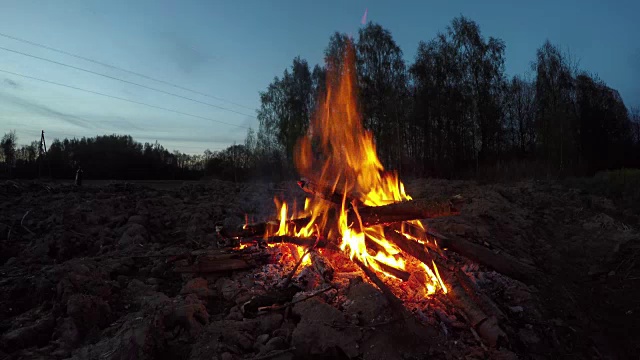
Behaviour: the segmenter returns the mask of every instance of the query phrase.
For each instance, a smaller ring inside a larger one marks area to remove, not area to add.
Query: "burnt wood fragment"
[[[335,271],[329,260],[317,251],[312,249],[309,253],[310,259],[311,259],[311,263],[314,269],[325,281],[329,282],[333,280],[334,275]]]

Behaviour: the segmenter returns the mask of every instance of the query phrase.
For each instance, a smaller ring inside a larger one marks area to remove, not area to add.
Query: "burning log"
[[[400,269],[395,268],[386,264],[373,259],[372,261],[374,261],[379,268],[379,269],[388,274],[392,275],[397,278],[402,280],[403,281],[408,281],[412,274],[408,272]]]
[[[450,200],[446,201],[436,201],[424,199],[418,199],[414,200],[406,201],[376,207],[370,206],[356,209],[365,227],[382,224],[387,224],[406,221],[442,217],[447,216],[458,215],[459,211],[456,207],[457,201]],[[358,221],[355,215],[350,213],[349,220],[353,222]]]
[[[365,234],[365,243],[367,250],[371,250],[370,253],[375,254],[379,252],[381,252],[386,253],[386,252],[385,248],[381,245],[368,234]]]
[[[449,249],[469,259],[510,277],[530,284],[539,282],[543,277],[539,270],[536,268],[518,261],[505,254],[500,255],[485,247],[460,238],[451,238],[428,230],[428,235],[435,238],[439,247],[443,249]]]
[[[349,211],[347,217],[347,222],[351,224],[358,224],[361,220],[363,226],[366,227],[383,224],[388,224],[406,221],[440,217],[458,215],[460,211],[455,207],[459,202],[459,198],[455,198],[447,201],[437,201],[422,199],[413,200],[380,206],[366,206],[357,208],[357,210]],[[221,227],[218,232],[221,236],[229,238],[245,238],[261,236],[267,233],[276,233],[279,227],[279,223],[273,221],[261,223],[249,224],[235,229],[230,229]],[[310,223],[312,217],[303,217],[285,221],[289,226],[301,229]],[[328,224],[336,224],[338,214],[330,211],[327,215],[329,218]]]
[[[357,204],[361,204],[358,200],[352,197],[348,193],[346,197],[342,194],[331,189],[327,186],[323,186],[308,179],[303,178],[297,182],[300,188],[305,192],[311,195],[316,196],[332,203],[339,206],[342,204],[344,199],[347,206],[351,206],[354,200]]]
[[[290,272],[281,286],[285,288],[288,287],[294,275],[307,256],[308,256],[311,249],[310,247],[300,256],[298,256],[298,254],[296,250],[290,248],[290,250],[296,260],[296,263],[294,267]]]
[[[409,238],[420,239],[425,238],[425,231],[428,234],[430,230],[427,230],[422,226],[418,226],[413,222],[401,222],[403,223],[398,223],[386,225],[386,229],[394,230],[400,234],[405,234],[409,236]],[[442,250],[434,241],[426,241],[423,245],[429,250],[435,252],[440,255],[443,255]],[[403,238],[407,238],[405,235]]]
[[[408,239],[396,231],[389,228],[385,228],[384,232],[385,238],[400,248],[404,252],[412,256],[420,261],[426,265],[431,266],[433,258],[428,252],[425,247],[425,246],[415,241]]]
[[[301,237],[288,236],[276,236],[268,237],[266,241],[271,244],[284,243],[292,244],[308,248],[312,247],[321,248],[327,247],[328,241],[325,239],[303,238]]]

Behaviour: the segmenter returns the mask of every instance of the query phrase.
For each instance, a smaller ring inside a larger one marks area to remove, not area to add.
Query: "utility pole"
[[[233,144],[232,158],[234,177],[234,182],[236,186],[236,190],[238,188],[237,183],[237,170],[236,172],[237,164],[237,160],[236,151],[237,151],[236,147],[236,143],[235,140]]]
[[[38,164],[39,162],[38,171],[38,178],[41,178],[42,168],[42,162],[43,162],[47,152],[46,142],[44,132],[42,129],[41,133],[41,137],[39,147]],[[48,161],[49,175],[50,179],[52,177],[51,172],[51,166],[50,161]]]

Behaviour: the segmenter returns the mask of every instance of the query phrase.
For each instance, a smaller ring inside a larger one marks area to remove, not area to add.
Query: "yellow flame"
[[[282,203],[282,205],[280,209],[280,216],[279,221],[280,219],[279,227],[277,233],[275,234],[279,236],[283,235],[287,235],[288,231],[287,212],[287,205],[286,203]]]
[[[448,292],[447,288],[441,278],[437,267],[434,261],[432,259],[433,268],[434,268],[437,279],[442,289],[445,294]]]
[[[300,247],[296,246],[295,248],[297,252],[299,258],[304,256],[303,260],[302,258],[301,266],[306,266],[311,264],[310,254],[308,253],[305,254],[305,251]]]

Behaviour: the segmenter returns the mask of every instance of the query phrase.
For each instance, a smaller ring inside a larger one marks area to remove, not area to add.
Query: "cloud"
[[[12,88],[17,89],[21,87],[22,86],[15,81],[11,79],[7,78],[6,78],[3,80],[4,84],[5,84]]]
[[[55,117],[68,123],[85,129],[93,129],[96,127],[89,121],[72,114],[59,111],[31,100],[16,96],[1,92],[0,93],[0,97],[1,97],[8,102],[20,107],[29,112],[51,117]]]

